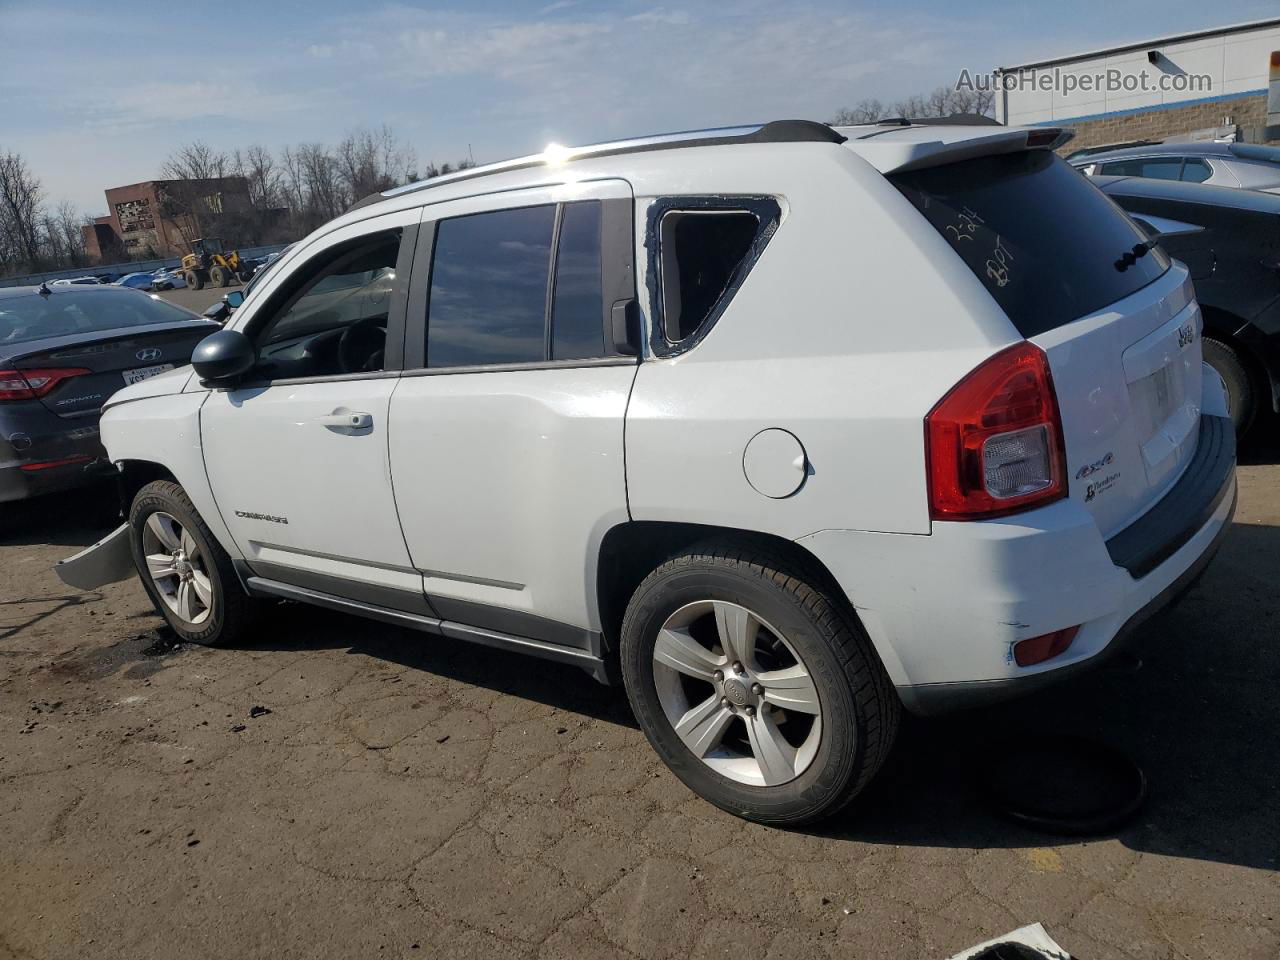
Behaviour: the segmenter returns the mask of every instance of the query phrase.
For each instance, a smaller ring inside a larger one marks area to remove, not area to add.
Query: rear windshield
[[[1159,247],[1134,257],[1147,237],[1116,205],[1080,173],[1049,151],[1034,150],[974,159],[943,166],[889,175],[890,180],[945,238],[984,285],[1024,338],[1031,337],[1093,312],[1142,288],[1168,270],[1169,260]]]
[[[52,337],[93,333],[120,328],[195,319],[191,314],[171,304],[142,293],[125,292],[117,289],[112,291],[55,293],[45,296],[33,294],[0,299],[0,344],[20,343]]]

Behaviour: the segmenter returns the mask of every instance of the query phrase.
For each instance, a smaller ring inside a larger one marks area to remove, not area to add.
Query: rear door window
[[[1186,158],[1181,175],[1182,180],[1188,182],[1203,182],[1209,179],[1213,173],[1213,169],[1206,161],[1196,158]]]
[[[1114,176],[1130,176],[1155,179],[1175,180],[1179,179],[1183,161],[1181,157],[1148,157],[1109,162],[1102,165],[1104,174]]]
[[[457,217],[441,221],[437,228],[431,277],[427,339],[427,366],[432,367],[467,366],[541,361],[546,357],[545,319],[556,206],[552,204]]]
[[[585,201],[566,205],[563,211],[558,241],[551,333],[551,359],[581,359],[605,355],[601,249],[601,223],[602,209],[600,201]]]
[[[602,258],[607,219],[602,200],[588,200],[508,209],[443,219],[436,226],[427,307],[426,366],[432,368],[535,363],[600,358],[611,355],[613,344],[606,344],[605,272]]]
[[[1031,337],[1086,315],[1139,290],[1167,271],[1170,261],[1159,248],[1134,250],[1147,239],[1140,228],[1094,185],[1049,151],[1034,150],[986,157],[888,176],[890,181],[918,209],[974,273],[1024,337]]]

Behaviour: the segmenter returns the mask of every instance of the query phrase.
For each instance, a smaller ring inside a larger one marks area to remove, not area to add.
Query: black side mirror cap
[[[204,386],[228,386],[249,372],[257,362],[257,352],[251,340],[242,333],[234,330],[222,330],[211,334],[198,343],[192,353],[191,359],[192,365]]]

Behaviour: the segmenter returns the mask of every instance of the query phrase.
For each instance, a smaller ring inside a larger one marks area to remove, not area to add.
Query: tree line
[[[864,99],[850,107],[841,108],[828,123],[835,125],[849,125],[875,122],[881,120],[895,118],[917,119],[946,117],[958,114],[967,114],[990,117],[994,114],[994,92],[967,89],[959,90],[943,86],[928,94],[918,94],[887,104],[875,98]]]
[[[353,131],[333,146],[313,141],[272,150],[258,144],[223,151],[203,141],[193,141],[173,151],[156,170],[156,180],[171,181],[162,193],[160,214],[175,223],[185,242],[200,236],[222,236],[232,245],[285,242],[300,238],[369,194],[475,165],[470,158],[450,163],[420,165],[415,149],[399,140],[388,126]],[[81,228],[94,222],[69,202],[49,204],[41,181],[21,154],[0,148],[0,277],[90,265]],[[224,203],[225,195],[189,181],[243,176],[249,193],[249,206]],[[103,252],[110,261],[144,260],[164,256],[163,252],[144,248],[127,253],[122,248]]]
[[[160,177],[173,183],[168,186],[165,215],[176,222],[188,241],[202,235],[218,235],[240,244],[293,240],[305,235],[367,196],[409,183],[474,166],[472,159],[421,167],[414,149],[400,141],[385,125],[377,130],[357,130],[333,146],[314,141],[281,148],[277,154],[258,144],[223,152],[200,140],[176,149],[164,162]],[[231,208],[211,202],[207,191],[193,181],[226,177],[242,177],[246,182],[251,206],[247,209]]]
[[[0,277],[48,268],[75,267],[87,264],[81,227],[87,221],[70,203],[64,202],[52,207],[47,206],[40,182],[19,153],[0,150]]]

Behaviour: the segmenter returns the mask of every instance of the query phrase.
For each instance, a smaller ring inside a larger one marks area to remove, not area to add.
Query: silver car
[[[1068,158],[1071,164],[1088,175],[1122,176],[1207,183],[1212,185],[1280,193],[1280,147],[1214,141],[1210,142],[1160,143],[1137,145],[1107,151],[1076,154]]]

